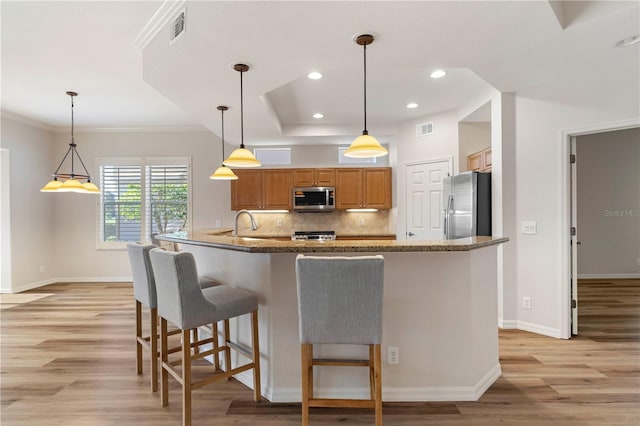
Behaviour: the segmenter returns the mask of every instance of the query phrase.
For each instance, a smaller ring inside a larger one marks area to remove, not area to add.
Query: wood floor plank
[[[0,311],[0,422],[3,426],[49,425],[118,426],[135,424],[139,426],[171,426],[181,424],[180,387],[171,379],[169,406],[161,408],[158,394],[149,393],[149,363],[145,360],[143,376],[135,375],[134,312],[132,289],[130,283],[60,283],[22,293],[19,297],[5,298]],[[580,337],[565,341],[516,330],[500,330],[500,357],[503,374],[477,402],[389,403],[384,404],[384,424],[395,426],[494,426],[498,424],[517,426],[638,426],[640,422],[640,280],[588,280],[580,282]],[[193,424],[214,424],[222,426],[291,426],[300,424],[299,404],[253,403],[250,391],[234,380],[205,387],[193,393]],[[366,410],[319,410],[311,410],[313,426],[344,425],[371,425],[374,416]]]

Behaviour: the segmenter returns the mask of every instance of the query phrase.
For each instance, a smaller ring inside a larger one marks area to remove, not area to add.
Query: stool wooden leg
[[[301,344],[301,366],[302,388],[302,426],[309,426],[309,400],[310,396],[309,393],[310,385],[309,381],[310,377],[310,372],[312,368],[311,361],[309,354],[312,353],[312,344]]]
[[[135,303],[135,311],[136,333],[136,369],[138,375],[142,374],[143,370],[142,363],[142,346],[139,340],[142,338],[142,306],[140,301],[136,300]]]
[[[182,388],[183,410],[183,426],[191,426],[191,359],[190,330],[183,330],[182,337]]]
[[[198,330],[199,329],[195,328],[193,329],[192,330],[192,341],[194,342],[198,342],[199,338],[198,337]],[[199,352],[199,347],[197,344],[195,347],[194,345],[193,352],[194,354],[198,354]]]
[[[158,320],[157,308],[151,308],[150,311],[150,357],[151,361],[150,365],[151,373],[151,388],[152,392],[156,392],[158,389],[158,335],[157,318]]]
[[[253,362],[254,366],[253,370],[254,384],[254,401],[256,402],[260,401],[261,397],[260,365],[260,351],[259,346],[258,323],[258,312],[257,310],[251,313],[252,321],[252,340]]]
[[[376,426],[382,426],[382,414],[381,375],[381,345],[377,343],[374,347],[374,355],[375,385],[375,422]]]
[[[231,357],[229,343],[231,341],[230,334],[230,329],[229,320],[227,319],[228,320],[224,320],[224,326],[225,344],[226,348],[225,349],[225,371],[229,371],[232,369],[231,366]],[[231,380],[230,376],[227,380]]]
[[[160,367],[161,373],[161,405],[165,407],[168,403],[168,373],[164,366],[165,363],[168,363],[168,345],[167,326],[167,322],[165,318],[161,318],[160,322],[161,358],[161,363]]]
[[[370,387],[370,399],[375,401],[375,356],[374,345],[369,345],[369,365]]]
[[[219,346],[219,335],[217,325],[217,323],[213,323],[212,326],[212,337],[214,340],[213,345],[213,349],[217,349]],[[215,370],[220,370],[220,362],[219,353],[215,353],[214,356],[214,366]]]

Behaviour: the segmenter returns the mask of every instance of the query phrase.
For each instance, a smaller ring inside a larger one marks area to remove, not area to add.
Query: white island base
[[[385,257],[382,352],[383,356],[382,391],[383,401],[473,401],[478,399],[501,374],[498,352],[496,261],[497,244],[467,251],[375,252]],[[296,253],[266,253],[244,252],[189,243],[182,240],[182,250],[194,253],[200,274],[215,277],[229,285],[250,290],[258,294],[262,396],[273,402],[299,402],[301,397],[300,351],[298,328],[295,264]],[[369,393],[367,368],[316,367],[314,380],[317,397],[354,398],[368,398]],[[366,347],[338,345],[317,345],[315,356],[366,359],[368,354]],[[250,345],[250,325],[248,317],[239,319],[231,325],[233,338]],[[387,347],[399,347],[399,365],[390,365],[387,361]],[[251,372],[246,372],[236,378],[248,386],[252,386]],[[362,255],[367,253],[307,253],[315,255]]]

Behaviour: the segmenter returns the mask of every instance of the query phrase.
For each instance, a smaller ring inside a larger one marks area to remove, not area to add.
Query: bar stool
[[[198,284],[197,270],[193,254],[186,252],[181,253],[152,249],[149,254],[157,283],[158,312],[161,319],[160,333],[161,337],[161,386],[162,406],[168,405],[168,375],[171,374],[182,386],[183,426],[191,426],[191,391],[207,384],[229,378],[241,372],[253,369],[254,401],[260,401],[260,360],[258,332],[258,301],[255,295],[247,291],[223,285],[202,289]],[[208,324],[214,324],[219,321],[225,321],[225,345],[192,355],[190,348],[210,343],[213,339],[204,339],[191,342],[189,330]],[[191,361],[210,355],[224,351],[226,372],[213,372],[209,377],[193,383],[191,379]],[[229,331],[229,319],[251,312],[252,348],[251,352],[230,340]],[[167,325],[169,321],[182,331],[182,360],[169,362],[167,342]],[[251,361],[235,368],[231,367],[231,348],[248,357]],[[176,369],[176,365],[181,365],[181,372]]]
[[[302,369],[302,425],[309,425],[309,407],[341,407],[374,408],[376,425],[382,425],[381,376],[381,342],[384,258],[379,256],[335,257],[319,257],[298,255],[296,259],[296,270]],[[369,368],[370,390],[370,399],[324,399],[314,398],[313,379],[313,366],[363,366]],[[313,358],[313,344],[356,344],[369,346],[369,360],[330,360]]]
[[[149,255],[150,250],[158,246],[152,244],[146,245],[138,243],[129,243],[127,247],[132,274],[135,303],[136,333],[136,367],[138,376],[143,372],[142,352],[143,348],[149,350],[150,354],[151,384],[151,391],[156,393],[158,386],[158,350],[157,343],[158,339],[157,320],[158,316],[155,278],[152,270]],[[143,336],[142,329],[142,306],[148,307],[150,311],[150,331],[149,336]],[[221,284],[214,279],[206,277],[199,277],[199,284],[203,289]],[[215,339],[214,346],[218,346],[218,338],[217,327],[213,327],[212,332]],[[216,356],[216,368],[219,368],[219,360]],[[178,334],[180,330],[174,330],[170,334]],[[171,352],[177,352],[180,348],[173,348]]]

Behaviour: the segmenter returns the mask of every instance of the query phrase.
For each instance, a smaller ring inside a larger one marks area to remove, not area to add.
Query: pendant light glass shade
[[[344,153],[345,156],[353,158],[367,158],[384,156],[388,154],[388,150],[381,145],[377,139],[372,136],[367,134],[363,134],[355,139],[350,146]]]
[[[223,163],[225,166],[242,168],[257,167],[261,166],[261,164],[249,150],[245,148],[243,138],[243,73],[249,70],[249,66],[244,64],[235,64],[234,69],[240,73],[241,122],[241,143],[239,148],[235,149],[232,153]]]
[[[210,176],[210,179],[217,180],[237,180],[238,176],[229,168],[223,165],[216,169],[214,173]]]
[[[246,168],[253,167],[258,167],[262,165],[249,150],[243,147],[234,150],[232,153],[223,163],[225,166]]]
[[[362,45],[364,49],[364,129],[361,136],[356,138],[344,153],[344,156],[354,158],[367,158],[383,156],[388,154],[388,150],[382,146],[376,138],[368,134],[367,127],[366,104],[366,74],[366,46],[374,42],[374,37],[369,34],[364,34],[357,37],[355,41],[358,45]]]
[[[74,103],[73,98],[78,95],[76,92],[69,91],[65,93],[71,97],[71,142],[67,151],[53,175],[53,180],[50,181],[39,191],[44,192],[71,192],[95,194],[99,194],[100,190],[95,184],[91,182],[91,178],[82,160],[77,151],[77,146],[74,140]],[[61,173],[60,169],[69,156],[71,161],[71,173]],[[76,158],[82,166],[84,170],[84,174],[76,173],[74,168]],[[85,179],[87,182],[80,182]]]
[[[221,167],[217,168],[214,173],[210,177],[210,179],[217,180],[237,180],[238,176],[230,169],[223,164]],[[224,159],[224,146],[225,142],[224,133],[224,112],[230,109],[226,106],[218,106],[217,108],[221,113],[221,136],[222,140],[221,143],[222,155],[222,159]]]

